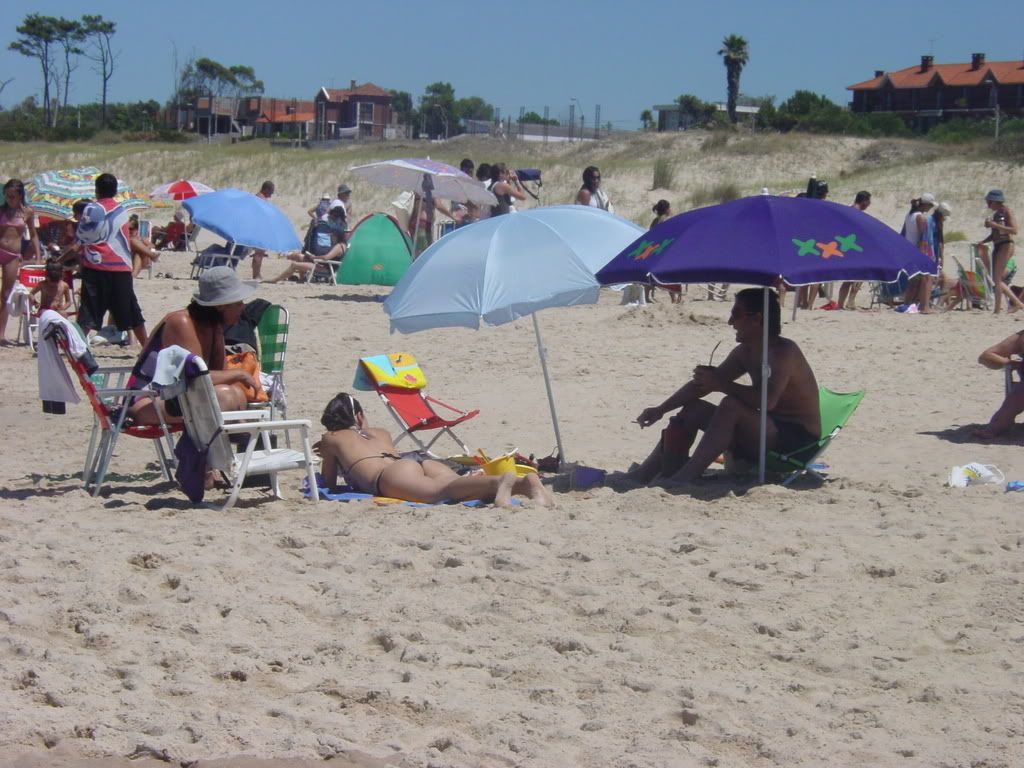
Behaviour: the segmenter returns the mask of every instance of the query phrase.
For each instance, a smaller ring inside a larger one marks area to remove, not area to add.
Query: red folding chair
[[[406,437],[412,439],[423,452],[432,453],[430,449],[441,436],[447,435],[458,444],[465,454],[470,454],[468,446],[450,429],[479,415],[479,410],[465,411],[425,394],[426,378],[414,357],[406,353],[361,358],[356,381],[356,388],[375,390],[403,431],[393,440],[396,445]],[[417,433],[438,431],[429,442],[424,442]],[[446,418],[435,411],[436,405],[454,416]]]

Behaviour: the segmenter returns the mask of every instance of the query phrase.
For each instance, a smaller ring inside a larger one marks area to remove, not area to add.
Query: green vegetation
[[[653,175],[652,190],[663,189],[671,189],[674,185],[674,181],[675,173],[673,164],[668,158],[660,157],[655,160],[653,168]]]
[[[737,199],[741,196],[741,191],[737,184],[731,181],[725,181],[697,188],[690,196],[690,201],[693,207],[697,207],[728,202]]]
[[[727,75],[727,110],[729,121],[733,124],[737,123],[736,105],[739,94],[740,78],[743,69],[749,60],[749,51],[747,41],[739,35],[731,34],[723,39],[722,46],[718,53],[723,59]]]

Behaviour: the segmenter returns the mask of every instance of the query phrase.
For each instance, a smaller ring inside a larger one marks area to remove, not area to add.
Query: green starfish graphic
[[[840,249],[844,252],[854,250],[859,252],[863,252],[863,248],[856,243],[856,234],[852,234],[846,237],[836,235],[835,239],[839,244]]]
[[[798,256],[809,255],[819,255],[816,249],[816,242],[814,238],[807,240],[792,239],[793,244],[798,247]]]

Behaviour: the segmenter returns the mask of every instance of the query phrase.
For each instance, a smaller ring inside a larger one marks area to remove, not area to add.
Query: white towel
[[[30,312],[30,291],[25,285],[20,282],[16,282],[11,291],[7,300],[7,309],[11,317],[19,317],[23,314]]]
[[[181,380],[183,368],[190,354],[189,350],[177,345],[171,345],[160,350],[157,354],[157,361],[152,379],[152,383],[162,388],[176,384]]]
[[[67,368],[62,359],[56,343],[47,335],[57,326],[62,327],[66,332],[71,353],[77,360],[88,351],[88,346],[75,325],[54,310],[44,310],[39,319],[37,352],[39,394],[41,400],[76,403],[80,401]]]

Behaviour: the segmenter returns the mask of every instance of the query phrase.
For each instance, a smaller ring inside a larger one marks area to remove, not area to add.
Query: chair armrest
[[[223,424],[222,431],[229,434],[238,433],[254,433],[283,430],[296,429],[302,429],[309,430],[311,427],[311,420],[281,420],[277,421],[265,421],[230,423]]]
[[[107,388],[97,388],[96,393],[98,397],[102,398],[106,397],[131,396],[148,396],[156,398],[158,397],[157,393],[153,390],[143,389]]]
[[[248,422],[266,422],[269,418],[269,409],[265,408],[263,409],[257,409],[242,411],[230,411],[222,412],[222,417],[225,423]]]

